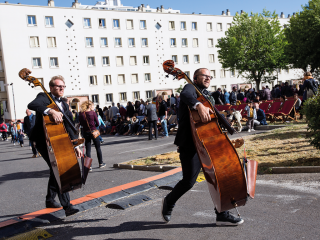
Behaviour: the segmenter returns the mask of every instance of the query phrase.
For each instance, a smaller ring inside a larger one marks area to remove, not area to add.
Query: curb
[[[175,167],[174,169],[154,176],[129,183],[94,193],[89,194],[83,197],[71,201],[72,204],[82,212],[92,208],[97,207],[103,204],[107,204],[119,199],[123,198],[155,188],[159,188],[164,185],[166,185],[179,180],[182,178],[182,171],[181,167]],[[51,222],[65,218],[65,211],[61,208],[56,209],[52,208],[47,208],[20,216],[1,222],[0,223],[0,240],[5,239],[14,235],[20,234],[45,224],[51,223]]]
[[[260,125],[258,126],[257,127],[256,125],[255,130],[271,130],[281,128],[287,127],[289,125]]]
[[[178,168],[178,166],[161,165],[153,166],[134,165],[130,165],[122,163],[118,163],[120,164],[113,164],[114,169],[115,168],[126,169],[136,170],[147,171],[164,172]]]
[[[320,166],[299,166],[295,167],[272,167],[271,169],[273,174],[282,174],[299,173],[320,173]]]

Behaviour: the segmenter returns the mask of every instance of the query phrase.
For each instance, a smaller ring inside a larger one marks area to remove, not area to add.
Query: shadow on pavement
[[[28,179],[35,178],[49,178],[49,173],[50,175],[49,169],[45,170],[29,172],[19,172],[2,175],[0,178],[0,184],[1,184],[7,181],[12,180]]]

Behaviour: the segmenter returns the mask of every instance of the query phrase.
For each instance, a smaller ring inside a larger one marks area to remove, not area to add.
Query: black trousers
[[[149,127],[149,140],[152,140],[152,124],[154,129],[155,134],[155,138],[158,138],[157,122],[157,120],[153,121],[149,121],[148,123]]]
[[[195,183],[201,169],[201,164],[199,160],[198,155],[194,146],[183,147],[179,146],[181,166],[182,166],[183,179],[177,183],[177,184],[173,189],[166,197],[166,201],[168,205],[172,206],[176,205],[175,204],[179,199],[181,197],[194,186]],[[215,208],[215,213],[218,214],[225,214],[227,211],[219,213]]]
[[[59,200],[64,209],[68,208],[71,204],[70,203],[70,198],[69,193],[60,193],[59,187],[53,172],[50,161],[45,141],[41,142],[36,142],[36,147],[38,151],[42,156],[48,165],[50,170],[50,174],[48,184],[47,190],[46,201],[54,201],[54,198],[58,195]]]
[[[95,146],[97,154],[99,164],[101,164],[103,163],[102,154],[100,146],[100,142],[99,137],[98,137],[94,139],[91,133],[92,132],[85,132],[84,134],[86,150],[86,155],[91,158],[91,141],[92,139]]]

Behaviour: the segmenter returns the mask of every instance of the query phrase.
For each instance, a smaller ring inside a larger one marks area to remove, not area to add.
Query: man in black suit
[[[70,198],[69,193],[65,193],[61,194],[59,188],[58,184],[55,177],[50,163],[43,126],[43,114],[47,115],[51,115],[55,122],[59,124],[63,122],[66,129],[69,135],[72,140],[78,138],[72,130],[70,125],[64,118],[62,113],[46,107],[51,103],[45,93],[39,93],[34,101],[28,104],[28,108],[32,110],[36,111],[36,117],[35,124],[30,134],[30,139],[36,143],[36,147],[39,152],[47,163],[50,169],[50,175],[48,185],[46,200],[46,208],[58,208],[62,206],[54,200],[55,196],[57,195],[64,210],[67,216],[79,212],[79,210],[73,207],[70,202]],[[65,102],[60,99],[64,94],[65,84],[63,76],[54,76],[49,83],[50,89],[50,94],[52,98],[56,103],[59,107],[67,116],[72,115],[69,110],[69,106]],[[75,151],[78,157],[82,157],[82,153],[79,148],[75,148]]]
[[[172,191],[163,199],[162,214],[163,219],[168,223],[171,219],[171,214],[174,207],[179,198],[193,187],[201,168],[201,166],[192,137],[189,114],[189,108],[197,110],[202,121],[203,122],[207,122],[211,120],[210,113],[212,113],[211,109],[206,107],[198,101],[196,91],[194,86],[190,84],[186,84],[180,95],[179,120],[179,128],[174,143],[179,147],[181,166],[182,164],[183,179],[179,181]],[[203,94],[208,95],[208,91],[206,89],[209,87],[211,78],[209,69],[201,68],[195,71],[193,79],[195,84],[199,87]],[[227,211],[219,213],[215,210],[217,216],[216,221],[216,225],[238,225],[243,223],[243,219],[234,217]]]
[[[28,109],[26,111],[27,116],[24,119],[24,131],[28,136],[30,139],[30,135],[32,130],[35,125],[36,116]],[[32,158],[36,158],[37,156],[37,151],[34,145],[34,142],[30,140],[28,141],[30,141],[33,154]]]

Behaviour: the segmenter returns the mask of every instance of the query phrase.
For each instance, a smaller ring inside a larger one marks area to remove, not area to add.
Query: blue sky
[[[182,13],[193,13],[191,12],[214,15],[219,15],[223,11],[230,10],[232,15],[236,12],[242,10],[249,12],[262,12],[263,8],[265,8],[270,11],[276,11],[279,15],[282,11],[286,16],[294,12],[301,11],[301,5],[304,5],[309,2],[306,0],[225,0],[221,1],[213,0],[183,0],[185,1],[179,0],[156,0],[158,1],[150,0],[121,0],[122,4],[126,6],[138,6],[142,4],[149,4],[153,9],[162,5],[166,8],[172,7],[170,8],[181,10]],[[20,2],[21,4],[36,5],[47,5],[47,0],[15,0],[18,2],[12,2],[12,0],[7,0],[11,3],[15,3]],[[73,0],[55,0],[55,5],[61,7],[71,7]],[[79,0],[80,3],[87,5],[93,5],[97,2],[94,0]]]

